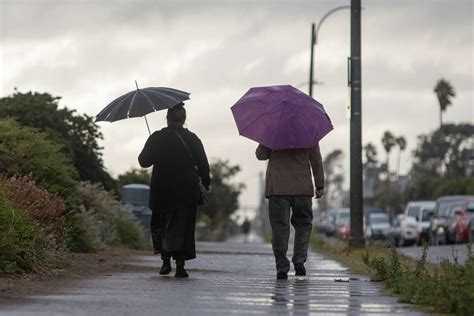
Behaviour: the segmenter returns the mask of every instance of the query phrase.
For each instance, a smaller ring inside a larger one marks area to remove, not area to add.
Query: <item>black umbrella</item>
[[[137,89],[119,97],[106,106],[96,117],[95,121],[107,121],[112,122],[128,118],[139,117],[144,116],[149,133],[151,134],[147,120],[146,115],[152,112],[171,108],[189,99],[190,93],[171,88],[161,87],[151,87],[140,89],[136,81],[135,81]]]

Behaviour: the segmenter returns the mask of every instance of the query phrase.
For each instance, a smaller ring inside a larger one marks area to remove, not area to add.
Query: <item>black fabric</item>
[[[207,189],[210,185],[209,164],[202,144],[199,138],[193,133],[181,127],[175,126],[170,126],[154,133],[149,137],[138,159],[141,166],[145,168],[149,167],[153,165],[153,169],[150,186],[150,208],[153,210],[170,206],[179,203],[187,205],[196,205],[199,193],[198,178],[193,168],[194,164],[182,143],[178,137],[174,134],[175,130],[186,142],[195,159],[199,169],[199,176],[204,187]]]
[[[197,210],[196,206],[182,205],[177,205],[172,207],[153,210],[151,222],[153,242],[155,253],[161,253],[162,259],[172,258],[179,261],[190,260],[196,258],[195,243],[195,227]]]

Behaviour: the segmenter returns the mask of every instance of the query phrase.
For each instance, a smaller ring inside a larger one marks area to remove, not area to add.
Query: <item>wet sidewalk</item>
[[[186,266],[190,275],[190,279],[175,279],[173,273],[169,276],[162,276],[158,274],[159,265],[158,258],[153,256],[139,256],[131,259],[131,264],[141,267],[157,267],[156,273],[137,268],[139,272],[115,274],[78,281],[71,288],[62,289],[60,294],[27,297],[24,301],[11,305],[1,306],[0,314],[5,315],[179,315],[222,315],[226,314],[243,315],[259,314],[298,315],[314,314],[329,315],[392,314],[407,315],[418,315],[406,305],[397,303],[397,298],[379,295],[382,285],[370,282],[367,277],[352,273],[339,264],[318,254],[311,253],[306,265],[308,277],[296,277],[291,272],[288,280],[275,280],[274,261],[270,245],[258,241],[246,243],[235,241],[220,243],[198,243],[198,258],[190,262]]]

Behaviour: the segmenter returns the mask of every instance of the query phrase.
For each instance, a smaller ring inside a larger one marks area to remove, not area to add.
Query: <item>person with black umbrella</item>
[[[167,115],[167,127],[153,133],[148,139],[138,158],[140,164],[144,169],[153,166],[150,188],[150,208],[152,212],[151,227],[152,237],[155,253],[160,253],[163,263],[159,274],[169,274],[171,270],[171,257],[176,261],[176,277],[189,277],[184,267],[185,261],[196,258],[195,243],[194,237],[196,220],[197,205],[203,203],[200,182],[207,192],[211,192],[211,182],[209,165],[205,151],[201,141],[195,134],[183,127],[186,120],[186,112],[182,103],[168,109]]]

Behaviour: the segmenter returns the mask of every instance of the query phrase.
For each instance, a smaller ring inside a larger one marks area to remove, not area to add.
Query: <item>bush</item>
[[[11,119],[0,119],[0,135],[2,135],[0,142],[0,175],[10,177],[19,174],[23,175],[30,174],[40,187],[58,195],[65,199],[67,204],[72,205],[73,200],[78,182],[76,180],[78,176],[77,172],[72,163],[61,151],[62,148],[48,140],[46,134],[41,133],[37,129],[23,126]]]
[[[115,224],[117,231],[119,245],[123,246],[127,248],[139,250],[147,249],[145,240],[144,235],[142,229],[138,225],[133,218],[124,216],[120,216],[115,220]]]
[[[100,247],[107,246],[122,246],[134,249],[144,249],[146,245],[142,230],[135,220],[132,214],[125,212],[120,204],[110,192],[104,190],[99,184],[81,183],[78,190],[77,199],[77,203],[79,206],[81,216],[90,219],[91,223],[92,231],[92,235],[95,239],[95,243]]]
[[[115,222],[116,219],[122,211],[120,204],[111,193],[103,189],[100,184],[91,184],[87,182],[82,182],[79,187],[76,202],[79,207],[82,208],[82,213],[90,213],[90,216],[95,218],[98,231],[98,238],[100,243],[107,244],[111,244],[116,243],[118,239]]]
[[[92,216],[91,214],[84,211],[79,211],[68,215],[66,218],[65,224],[66,238],[66,246],[71,252],[82,253],[87,253],[96,252],[101,244],[97,227],[97,219]]]
[[[43,189],[37,187],[35,182],[30,175],[24,176],[17,176],[7,179],[0,179],[0,186],[3,190],[5,195],[11,206],[32,218],[38,225],[52,243],[57,245],[61,244],[64,227],[64,221],[67,211],[63,199]]]
[[[13,208],[4,197],[0,195],[0,276],[4,276],[10,274],[38,271],[44,266],[48,258],[48,242],[41,232],[29,218]]]

